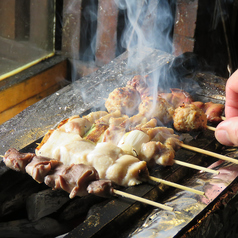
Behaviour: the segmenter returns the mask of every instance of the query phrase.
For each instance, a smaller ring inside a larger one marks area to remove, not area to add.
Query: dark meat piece
[[[204,107],[205,113],[207,116],[207,118],[209,122],[213,122],[217,123],[221,121],[222,121],[221,117],[224,110],[224,105],[220,104],[216,104],[212,102],[207,102]]]
[[[94,194],[101,197],[110,197],[113,193],[112,182],[109,180],[99,180],[91,182],[87,188],[88,193],[90,194]]]
[[[62,189],[67,192],[70,193],[69,197],[72,198],[76,196],[84,196],[88,195],[87,188],[90,182],[100,179],[97,172],[93,167],[82,164],[73,164],[69,166],[67,166],[61,165],[51,172],[51,174],[46,176],[44,182],[45,180],[45,184],[53,188],[54,189]]]
[[[84,196],[88,195],[87,189],[90,184],[91,183],[98,180],[99,178],[98,172],[91,166],[86,165],[82,164],[73,164],[69,166],[66,166],[62,163],[56,160],[53,160],[47,157],[37,156],[33,153],[22,153],[14,149],[10,149],[6,152],[3,160],[6,166],[14,170],[22,172],[26,172],[36,180],[36,181],[41,182],[44,180],[45,184],[54,189],[61,189],[69,193],[70,193],[70,198],[77,196]],[[108,181],[103,181],[105,182],[93,183],[89,188],[90,193],[98,193],[95,195],[106,197],[109,195],[112,190],[111,183]],[[98,184],[99,188],[95,188]],[[102,190],[105,189],[105,192]]]
[[[176,108],[184,104],[190,104],[193,100],[190,94],[183,90],[175,88],[171,88],[173,89],[170,89],[172,93],[163,93],[159,94],[159,95],[171,104]]]
[[[62,163],[56,160],[52,160],[52,159],[40,156],[34,156],[30,163],[25,167],[26,172],[35,180],[40,183],[41,183],[44,181],[44,177],[52,170],[57,166]]]
[[[35,155],[34,153],[21,153],[17,150],[14,148],[12,148],[7,151],[6,152],[3,158],[3,162],[4,162],[6,166],[16,171],[22,172],[26,172],[25,169],[26,165],[32,160]]]
[[[191,103],[195,105],[198,107],[203,110],[207,117],[207,119],[209,122],[220,123],[218,122],[222,121],[221,117],[224,110],[224,106],[223,104],[219,104],[211,102],[203,103],[198,101],[196,102]]]

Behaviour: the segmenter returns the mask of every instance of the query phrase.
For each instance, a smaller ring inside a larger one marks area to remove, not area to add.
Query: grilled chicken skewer
[[[191,95],[187,92],[183,90],[174,88],[170,89],[172,93],[163,92],[163,90],[157,87],[149,76],[147,74],[146,76],[136,75],[129,82],[128,80],[127,86],[132,87],[136,90],[137,90],[140,95],[141,98],[156,95],[158,95],[166,100],[169,104],[173,106],[174,110],[179,107],[185,105],[192,104],[203,110],[207,117],[207,121],[214,123],[214,122],[217,123],[223,120],[222,114],[224,110],[224,105],[211,102],[204,103],[198,101],[194,101]],[[154,91],[158,88],[157,92]]]
[[[152,177],[149,174],[146,161],[142,161],[135,157],[132,151],[128,153],[125,150],[110,142],[102,142],[95,145],[90,141],[85,140],[79,137],[78,135],[57,130],[55,130],[49,138],[48,141],[36,149],[36,154],[54,158],[61,161],[65,164],[69,165],[73,163],[82,163],[91,165],[97,170],[101,179],[109,179],[121,186],[133,186],[145,181],[151,180]],[[184,186],[171,183],[170,186],[172,186],[193,192],[201,195],[204,192],[196,191]],[[148,141],[148,135],[141,131],[132,131],[142,133]],[[163,180],[160,180],[159,183],[167,183]],[[136,147],[135,143],[133,147]],[[121,146],[123,147],[123,142]],[[129,139],[130,135],[127,139]]]
[[[80,142],[84,152],[86,153],[88,147],[85,147],[85,145],[89,146],[92,150],[94,144],[86,142],[89,140],[95,143],[102,141],[107,142],[111,142],[116,145],[120,142],[122,149],[128,152],[129,148],[129,154],[136,156],[141,160],[145,160],[149,166],[155,163],[167,166],[173,165],[173,163],[208,172],[219,173],[217,171],[190,164],[182,161],[174,160],[175,152],[179,147],[180,142],[177,135],[173,134],[173,129],[162,127],[155,127],[157,123],[156,118],[149,121],[143,117],[137,115],[130,118],[124,116],[120,117],[114,118],[114,113],[101,117],[98,121],[96,119],[93,129],[87,133],[83,138],[87,141],[82,141],[81,138],[75,135]],[[78,129],[81,127],[79,123],[74,120],[74,116],[73,119],[69,119],[63,126],[62,122],[57,129],[58,135],[60,131],[64,132],[64,128],[72,128],[66,131],[69,133],[81,134],[80,130],[77,132],[74,128]],[[135,154],[131,151],[135,145],[129,146],[134,137],[142,138],[140,142],[138,141],[140,148],[143,142],[144,144],[140,156],[138,150]],[[54,136],[57,138],[51,140],[58,140],[57,144],[59,145],[69,135],[63,136],[60,139],[60,135]],[[47,140],[52,130],[47,134],[42,141],[41,145],[36,148],[36,153]],[[137,129],[130,132],[125,132],[129,129]],[[55,156],[51,154],[43,154],[46,156]],[[84,131],[84,124],[82,124],[83,129]],[[126,142],[122,141],[126,138]],[[104,120],[106,116],[107,120]],[[72,136],[71,140],[74,140]]]
[[[7,167],[20,172],[27,173],[35,180],[40,183],[45,182],[45,184],[54,189],[61,189],[69,193],[69,197],[73,198],[76,196],[86,196],[89,194],[93,194],[97,196],[105,197],[109,197],[112,195],[118,195],[141,202],[166,210],[173,211],[173,208],[156,202],[123,192],[114,188],[110,180],[99,180],[99,176],[96,170],[91,166],[86,165],[82,164],[73,164],[69,166],[66,166],[62,163],[56,160],[41,156],[37,156],[33,153],[21,153],[15,149],[10,149],[4,154],[3,160]]]

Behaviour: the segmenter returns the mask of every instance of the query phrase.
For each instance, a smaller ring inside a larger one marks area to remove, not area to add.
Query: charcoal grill
[[[138,186],[122,189],[130,193],[163,203],[171,204],[176,208],[176,212],[167,212],[124,198],[96,199],[85,216],[75,219],[62,231],[65,237],[150,237],[154,232],[154,237],[211,237],[217,235],[217,231],[223,231],[229,227],[226,221],[222,222],[222,217],[232,213],[233,217],[238,216],[230,204],[235,203],[235,199],[238,189],[236,178],[238,174],[238,166],[227,163],[182,149],[176,153],[176,158],[203,166],[215,168],[221,171],[221,177],[214,177],[210,174],[199,172],[177,165],[167,168],[157,166],[150,171],[151,175],[182,184],[195,188],[202,188],[206,192],[207,198],[171,188],[161,184],[144,183]],[[104,100],[113,89],[122,86],[136,74],[157,74],[160,80],[174,76],[173,81],[174,86],[182,86],[185,90],[189,88],[196,100],[224,103],[225,96],[224,91],[225,80],[210,73],[205,73],[193,68],[188,69],[184,62],[179,65],[174,65],[178,58],[161,51],[147,48],[142,50],[144,58],[138,59],[136,68],[131,68],[127,66],[128,52],[124,53],[94,73],[79,80],[67,86],[50,96],[29,107],[13,118],[0,126],[0,132],[2,141],[1,152],[2,156],[8,148],[13,147],[23,152],[33,152],[37,144],[45,133],[56,125],[62,120],[75,114],[83,115],[95,110],[104,110]],[[1,161],[0,174],[1,203],[5,206],[1,211],[0,218],[0,237],[7,230],[3,225],[12,220],[22,219],[24,215],[24,209],[14,206],[14,201],[19,199],[22,203],[33,193],[47,189],[44,185],[38,184],[28,176],[9,170]],[[203,133],[196,133],[196,135],[184,135],[189,144],[210,150],[225,153],[226,149],[217,143],[212,132],[207,130]],[[42,237],[43,233],[33,234],[25,234],[25,237]],[[17,193],[25,188],[24,195],[20,198]],[[235,148],[231,156],[236,157]],[[19,191],[11,191],[19,186]],[[136,49],[129,54],[136,54]],[[169,84],[162,85],[167,88]],[[224,204],[228,209],[223,209]]]

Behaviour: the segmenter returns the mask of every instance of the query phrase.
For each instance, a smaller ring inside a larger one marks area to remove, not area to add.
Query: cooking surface
[[[218,169],[223,171],[218,177],[205,173],[199,173],[191,169],[176,165],[168,168],[157,166],[150,171],[151,175],[175,182],[182,183],[206,192],[207,197],[203,197],[179,190],[175,190],[161,184],[157,186],[153,183],[144,183],[141,185],[124,189],[127,192],[153,200],[175,207],[175,212],[167,213],[163,211],[155,210],[152,207],[122,198],[114,198],[107,200],[102,204],[91,209],[85,221],[68,234],[68,237],[112,237],[112,233],[114,237],[122,237],[122,232],[127,236],[137,229],[133,236],[143,237],[148,236],[156,230],[158,237],[162,234],[165,237],[173,236],[190,222],[212,202],[222,191],[228,187],[237,175],[238,167],[224,163],[221,165],[213,165]],[[62,120],[76,114],[84,114],[94,110],[104,109],[104,102],[108,95],[114,88],[122,86],[136,74],[142,74],[142,71],[136,71],[135,68],[127,68],[128,53],[124,53],[109,64],[103,67],[94,73],[77,81],[28,108],[18,115],[7,122],[0,126],[0,134],[2,139],[1,154],[4,154],[7,149],[14,147],[23,151],[33,151],[36,146],[36,142],[49,130]],[[225,81],[217,76],[215,84],[211,74],[195,73],[182,81],[184,88],[195,89],[197,93],[195,100],[201,98],[205,101],[212,100],[216,102],[224,103],[224,89]],[[161,51],[147,49],[143,52],[145,57],[139,64],[139,69],[146,73],[158,73],[158,69],[168,70],[174,57]],[[206,148],[209,150],[215,150],[217,145],[214,136],[214,132],[208,130],[203,133],[198,133],[194,135],[195,140],[189,135],[184,135],[189,143],[200,148]],[[176,154],[176,159],[187,161],[205,166],[209,166],[218,160],[181,149]],[[0,176],[5,173],[6,168],[1,161]],[[166,227],[167,233],[162,232],[160,228],[154,230],[153,226],[160,227]],[[145,224],[141,224],[142,218],[148,216]],[[151,225],[148,230],[140,229]],[[164,224],[166,216],[168,222]],[[181,216],[185,217],[182,222]],[[150,216],[147,211],[152,212]],[[125,224],[130,224],[130,228]]]

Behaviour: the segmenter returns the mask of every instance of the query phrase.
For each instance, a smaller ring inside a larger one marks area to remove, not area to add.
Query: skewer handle
[[[194,151],[200,153],[213,157],[223,160],[237,164],[238,164],[238,160],[236,159],[216,153],[212,152],[202,149],[188,145],[180,143],[182,144],[179,145],[183,148]]]
[[[207,126],[207,130],[208,129],[212,131],[215,131],[216,129],[216,128],[211,126]]]
[[[130,194],[127,193],[119,190],[113,189],[113,193],[117,195],[119,195],[123,197],[124,197],[137,201],[153,206],[164,209],[164,210],[173,211],[173,208],[156,202],[143,198]]]
[[[221,117],[222,120],[226,120],[226,117],[222,116]]]
[[[196,194],[200,195],[204,195],[205,193],[201,191],[194,189],[178,184],[165,180],[155,177],[151,176],[149,176],[149,179],[154,181],[157,182],[162,183],[167,185],[172,186],[176,188],[178,188],[184,190],[189,191]]]
[[[217,176],[220,172],[216,170],[211,169],[196,165],[190,163],[182,162],[184,161],[174,160],[174,163],[179,165],[187,167],[201,171],[202,171],[210,173],[217,174]]]

